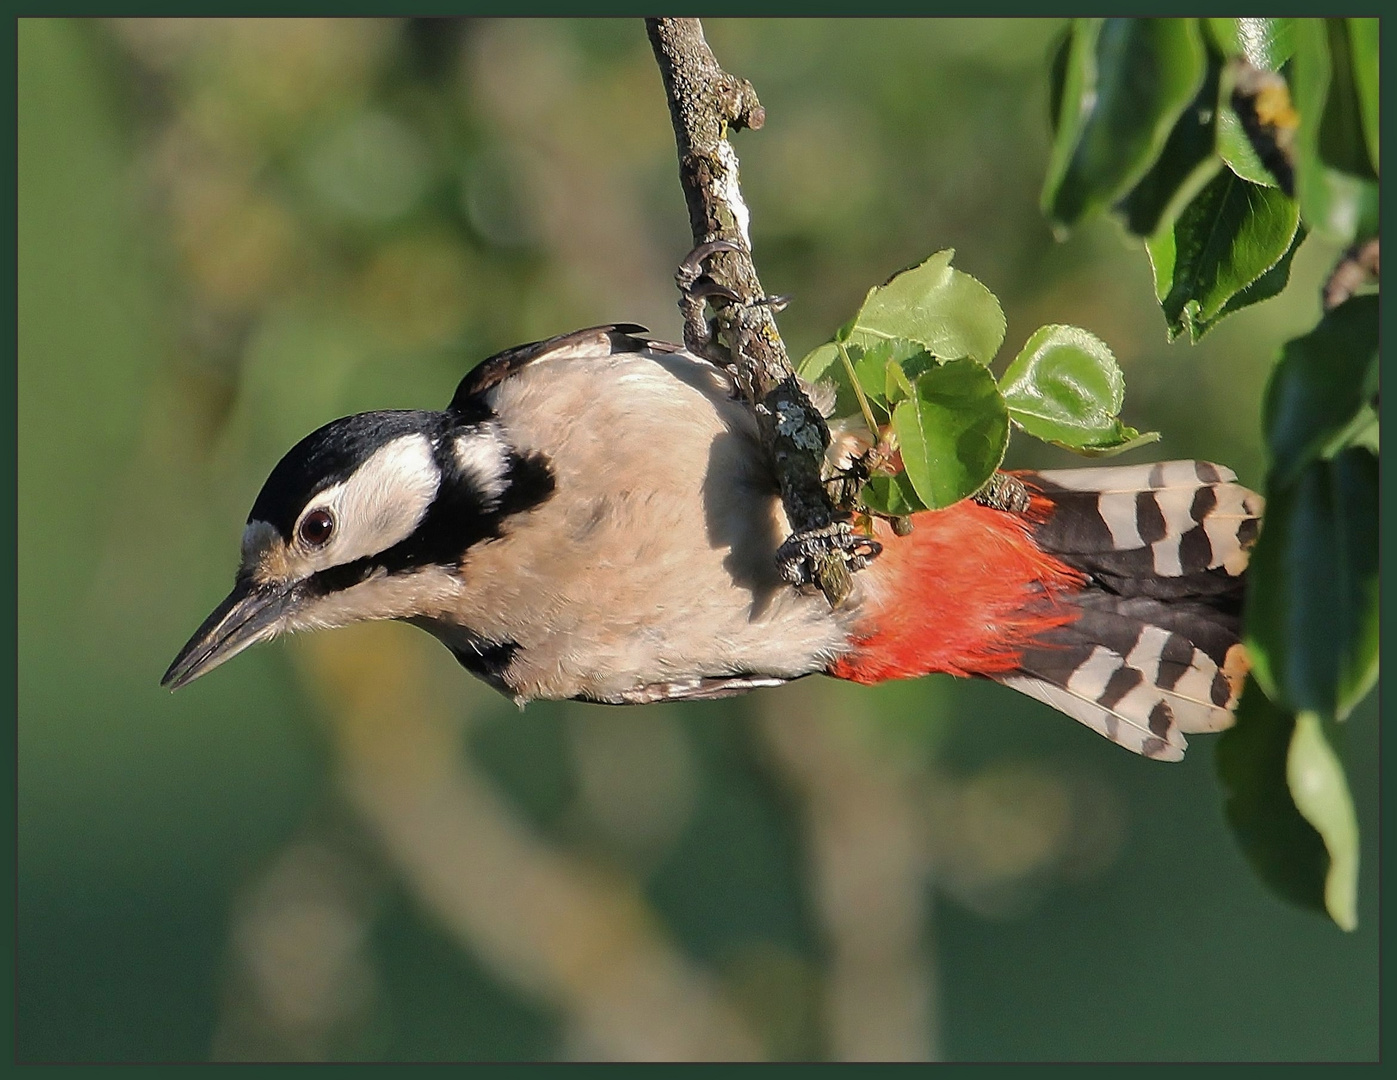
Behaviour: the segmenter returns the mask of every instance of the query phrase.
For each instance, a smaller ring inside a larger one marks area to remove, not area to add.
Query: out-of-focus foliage
[[[1114,205],[1129,230],[1145,240],[1170,338],[1186,331],[1195,342],[1227,315],[1284,292],[1297,248],[1310,232],[1349,247],[1325,288],[1328,311],[1313,331],[1286,344],[1267,391],[1267,512],[1250,571],[1245,630],[1259,688],[1289,715],[1259,704],[1242,710],[1223,765],[1231,818],[1253,863],[1283,894],[1327,911],[1346,930],[1354,927],[1358,841],[1347,783],[1331,742],[1340,736],[1336,726],[1373,687],[1378,671],[1377,442],[1377,296],[1349,296],[1376,264],[1378,60],[1374,19],[1079,19],[1059,47],[1052,64],[1054,147],[1042,205],[1059,228],[1075,225],[1092,210]],[[1281,786],[1281,769],[1301,815],[1322,835],[1330,857],[1322,866],[1311,858],[1312,843],[1297,843],[1291,814],[1268,813]],[[1237,747],[1273,745],[1262,730],[1292,732],[1288,756],[1240,753]],[[1172,109],[1186,87],[1198,94],[1181,114]]]
[[[864,689],[817,679],[724,702],[625,710],[541,703],[522,712],[468,678],[440,646],[412,627],[377,625],[296,638],[254,650],[173,697],[156,686],[165,665],[231,578],[245,514],[269,469],[292,442],[332,417],[367,408],[442,406],[464,370],[494,349],[613,319],[679,333],[672,272],[690,242],[663,92],[639,21],[276,20],[22,21],[19,28],[19,884],[17,1055],[22,1061],[241,1058],[497,1059],[720,1054],[796,1058],[941,1055],[960,1059],[1373,1058],[1378,1044],[1375,875],[1360,881],[1360,929],[1339,941],[1259,888],[1231,844],[1212,789],[1207,738],[1177,767],[1139,760],[1044,707],[996,686],[937,678]],[[1043,67],[1057,23],[795,20],[706,23],[721,63],[757,84],[769,121],[737,141],[762,279],[795,299],[780,321],[793,350],[814,347],[887,271],[944,248],[1003,300],[1011,343],[1052,322],[1087,326],[1108,343],[1131,386],[1132,422],[1166,432],[1165,452],[1228,462],[1255,484],[1265,464],[1254,418],[1274,352],[1318,321],[1317,287],[1337,251],[1317,234],[1295,256],[1288,298],[1242,311],[1193,350],[1168,349],[1156,334],[1148,266],[1090,222],[1070,245],[1055,245],[1035,200],[1048,155]],[[1369,699],[1349,723],[1359,817],[1376,813],[1376,757]],[[1007,451],[1013,466],[1065,465],[1067,452],[1019,439]]]

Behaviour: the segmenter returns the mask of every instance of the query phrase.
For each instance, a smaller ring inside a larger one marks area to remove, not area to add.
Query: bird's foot
[[[719,299],[734,303],[741,300],[736,292],[714,280],[706,271],[704,265],[709,258],[720,252],[738,252],[743,249],[729,240],[717,239],[697,245],[678,266],[675,277],[680,293],[679,306],[684,322],[684,346],[692,353],[725,367],[732,362],[717,341],[713,326],[705,317],[705,305],[709,299]]]
[[[804,586],[819,582],[832,607],[838,607],[852,590],[852,573],[862,569],[881,553],[882,545],[871,538],[855,532],[849,520],[838,520],[823,526],[795,532],[782,543],[776,554],[778,569],[783,579],[793,585]]]
[[[970,498],[973,502],[998,510],[1020,513],[1027,511],[1030,505],[1030,496],[1026,486],[1017,478],[1005,472],[995,472],[984,486]]]
[[[765,307],[774,313],[783,310],[789,303],[789,296],[777,295],[746,299],[729,287],[717,281],[705,271],[705,262],[720,252],[743,252],[743,248],[735,242],[724,239],[716,239],[697,245],[681,262],[676,271],[675,279],[680,291],[679,305],[684,322],[684,344],[689,351],[725,367],[732,366],[732,359],[717,340],[713,323],[705,317],[705,306],[709,300],[718,300],[747,309]]]

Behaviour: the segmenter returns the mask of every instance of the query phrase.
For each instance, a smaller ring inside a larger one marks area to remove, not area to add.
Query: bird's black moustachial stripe
[[[503,493],[496,499],[481,491],[472,476],[462,472],[449,450],[437,457],[443,474],[437,496],[413,533],[385,551],[317,572],[299,586],[309,594],[324,595],[354,586],[380,570],[394,575],[430,565],[457,566],[469,550],[481,542],[502,537],[508,529],[510,518],[538,507],[552,496],[556,486],[552,467],[545,454],[508,451]]]

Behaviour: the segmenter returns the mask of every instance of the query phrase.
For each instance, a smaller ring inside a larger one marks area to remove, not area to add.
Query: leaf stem
[[[856,373],[843,341],[836,340],[835,344],[858,400],[863,417],[871,435],[876,442],[879,437],[879,428],[873,415],[871,406],[860,384]]]

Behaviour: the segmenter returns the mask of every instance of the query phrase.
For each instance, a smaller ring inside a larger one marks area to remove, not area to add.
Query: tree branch
[[[693,238],[696,246],[723,239],[741,248],[712,253],[707,292],[689,292],[682,280],[686,346],[706,355],[712,343],[701,313],[705,295],[713,304],[716,315],[713,335],[725,349],[739,386],[758,419],[762,440],[779,483],[783,505],[793,533],[776,553],[782,576],[795,585],[817,584],[836,608],[852,591],[851,570],[860,569],[878,554],[879,545],[854,533],[847,513],[834,508],[822,483],[824,452],[830,438],[827,425],[801,388],[776,327],[772,311],[779,306],[764,294],[750,255],[749,213],[739,189],[737,159],[726,132],[763,126],[765,114],[750,83],[722,71],[706,42],[698,19],[649,18],[645,21],[667,95],[678,150],[680,178],[688,207]]]
[[[1373,237],[1364,242],[1353,245],[1346,252],[1326,281],[1322,292],[1323,310],[1328,312],[1352,297],[1363,285],[1379,277],[1380,265],[1379,237]]]

